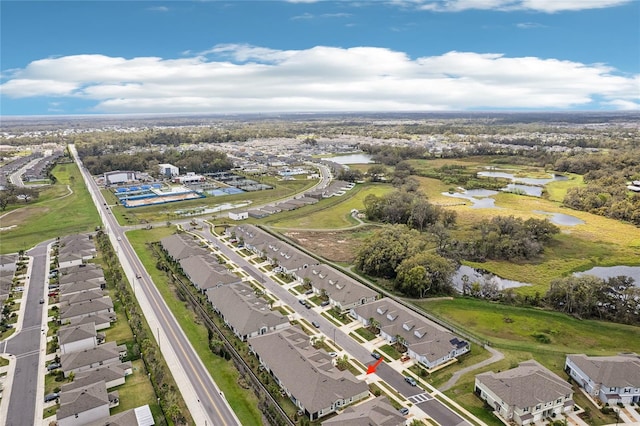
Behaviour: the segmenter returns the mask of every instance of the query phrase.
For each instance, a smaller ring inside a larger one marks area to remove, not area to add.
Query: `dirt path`
[[[443,385],[437,390],[444,392],[454,386],[461,376],[469,372],[483,367],[499,361],[504,358],[504,354],[493,348],[485,345],[484,348],[492,354],[490,358],[480,362],[464,368],[454,373],[450,379]]]

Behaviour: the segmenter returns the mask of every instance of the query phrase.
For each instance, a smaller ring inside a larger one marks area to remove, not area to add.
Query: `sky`
[[[640,0],[371,0],[351,1],[277,0],[193,1],[0,1],[0,115],[75,115],[98,114],[335,112],[434,111],[531,111],[640,110]]]

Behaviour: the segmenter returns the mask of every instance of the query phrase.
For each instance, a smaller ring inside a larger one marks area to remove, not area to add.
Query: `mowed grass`
[[[489,341],[493,347],[531,354],[542,355],[563,360],[566,353],[585,353],[591,355],[610,355],[622,352],[640,352],[640,327],[590,320],[580,320],[561,313],[529,308],[516,307],[473,299],[459,298],[452,300],[436,300],[417,303],[424,310],[446,320],[456,327],[470,332],[482,341]],[[540,343],[533,334],[543,333],[550,339],[550,343]],[[562,369],[561,362],[547,367]]]
[[[93,231],[100,223],[98,214],[82,179],[80,172],[75,164],[59,164],[52,171],[58,180],[51,193],[12,213],[2,220],[3,226],[17,225],[14,227],[1,233],[2,243],[0,247],[0,253],[12,253],[24,249],[28,249],[45,240],[71,234]],[[63,197],[67,192],[67,184],[73,189],[73,194]]]
[[[416,303],[423,309],[445,320],[490,344],[504,354],[504,359],[463,375],[455,385],[445,393],[490,425],[501,425],[484,407],[484,403],[473,393],[475,375],[488,371],[504,371],[515,367],[521,362],[534,359],[561,377],[568,378],[563,369],[567,353],[584,353],[595,356],[613,355],[622,352],[637,352],[640,348],[640,327],[636,327],[605,322],[580,320],[558,313],[528,308],[519,308],[477,300],[460,298],[453,300],[438,300]],[[438,387],[449,379],[453,371],[448,368],[432,374],[427,380]],[[591,406],[595,425],[612,423],[614,419],[599,414],[596,407]],[[536,340],[533,333],[542,333],[550,338],[550,343],[544,344]],[[586,399],[580,397],[578,389],[574,387],[576,401],[583,407],[588,406]]]
[[[208,334],[206,328],[192,311],[187,308],[185,303],[177,299],[169,287],[166,276],[155,268],[156,260],[146,245],[149,242],[158,241],[162,238],[172,234],[176,229],[172,227],[156,227],[149,230],[140,230],[127,232],[127,237],[171,310],[214,380],[224,393],[232,408],[242,424],[262,424],[261,413],[257,407],[258,401],[252,391],[241,388],[238,384],[239,374],[233,363],[212,354],[208,347]]]
[[[132,361],[133,374],[127,376],[125,384],[119,386],[110,391],[118,391],[119,395],[119,405],[110,411],[111,415],[119,413],[148,404],[153,412],[155,408],[159,409],[154,390],[149,380],[142,360]]]
[[[342,196],[322,200],[316,204],[308,206],[289,212],[279,213],[263,221],[276,228],[305,229],[339,229],[353,226],[359,224],[351,216],[352,209],[364,210],[364,200],[370,193],[379,197],[394,190],[393,186],[386,184],[357,184],[352,190],[348,191]]]

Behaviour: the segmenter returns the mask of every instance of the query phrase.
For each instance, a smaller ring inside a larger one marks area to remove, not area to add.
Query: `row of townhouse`
[[[573,390],[571,384],[533,360],[520,363],[518,367],[498,373],[488,372],[476,375],[474,392],[482,399],[501,417],[507,421],[522,425],[531,424],[562,415],[574,409]],[[604,404],[627,404],[640,402],[640,356],[634,353],[611,356],[589,356],[582,354],[567,355],[565,363],[565,373],[590,395]]]
[[[76,234],[74,235],[66,236],[61,238],[57,241],[58,251],[58,268],[66,268],[83,264],[87,261],[95,257],[96,253],[96,249],[91,234]]]
[[[322,294],[328,297],[330,305],[344,312],[348,312],[351,308],[375,301],[378,297],[378,293],[346,275],[341,273],[271,235],[252,225],[233,226],[227,229],[227,234],[235,236],[249,250],[258,255],[267,259],[275,267],[273,271],[287,274],[301,283],[308,282],[316,294]]]
[[[155,424],[148,404],[110,417],[110,410],[120,404],[118,392],[109,390],[125,383],[125,378],[133,372],[131,362],[121,362],[126,355],[126,346],[110,342],[104,343],[105,335],[97,331],[110,327],[116,319],[112,300],[104,293],[105,281],[102,269],[98,265],[81,263],[70,264],[58,261],[60,323],[64,324],[57,331],[59,366],[66,378],[73,377],[72,381],[61,386],[59,397],[59,407],[55,413],[58,426],[105,425],[118,425],[149,426]],[[72,236],[61,239],[59,243],[59,255],[67,250],[80,247],[91,252],[87,247],[94,242],[83,236]]]
[[[204,290],[214,310],[239,339],[249,342],[250,348],[259,359],[262,365],[272,376],[291,400],[313,420],[326,416],[348,405],[369,397],[368,387],[365,382],[359,381],[349,371],[341,372],[332,363],[332,358],[323,350],[317,350],[311,345],[309,336],[301,330],[291,326],[289,319],[277,311],[272,310],[268,302],[257,295],[255,289],[246,283],[240,282],[218,283],[218,284]],[[196,246],[192,237],[186,234],[176,234],[162,240],[161,243],[167,252],[180,257],[188,252],[191,256],[178,260],[184,269],[184,260],[207,257]]]
[[[192,236],[188,234],[182,233],[166,237],[161,240],[161,245],[171,259],[179,265],[183,273],[200,292],[204,293],[209,289],[222,285],[242,283],[242,279],[229,271],[225,265],[220,263],[214,254],[209,250],[202,247],[198,241]]]
[[[429,369],[439,366],[454,359],[470,350],[470,344],[451,333],[447,330],[428,320],[423,316],[388,298],[377,300],[379,295],[376,291],[322,263],[254,226],[242,225],[229,228],[227,233],[241,241],[245,248],[267,259],[271,264],[276,265],[275,270],[289,275],[301,283],[310,283],[314,294],[327,295],[330,305],[346,313],[366,326],[370,326],[370,321],[374,320],[379,327],[381,336],[390,343],[394,343],[399,337],[407,348],[408,355]]]

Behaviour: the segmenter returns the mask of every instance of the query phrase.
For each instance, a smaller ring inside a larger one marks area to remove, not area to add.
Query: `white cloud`
[[[629,101],[629,100],[616,99],[615,100],[604,103],[613,107],[618,110],[640,111],[640,102]]]
[[[5,81],[0,87],[2,95],[11,98],[46,97],[50,102],[67,98],[77,98],[94,103],[94,111],[109,113],[200,112],[349,111],[409,111],[487,109],[569,109],[581,107],[615,109],[636,108],[640,99],[640,76],[625,75],[608,66],[534,57],[509,57],[496,53],[450,52],[437,56],[411,58],[405,53],[377,47],[342,48],[319,46],[304,50],[280,50],[241,44],[222,44],[192,57],[173,59],[150,57],[123,58],[101,55],[75,55],[33,61],[24,68],[3,73]]]
[[[169,10],[169,8],[165,6],[154,6],[156,7],[151,7],[147,8],[147,10],[157,12],[168,12]]]
[[[516,27],[522,29],[527,29],[542,28],[547,27],[544,25],[539,23],[533,22],[521,22],[523,23],[518,23],[517,22]]]
[[[628,3],[634,0],[399,0],[394,2],[404,7],[411,6],[423,10],[443,12],[455,12],[472,9],[487,10],[510,11],[522,10],[548,13],[552,13],[564,11],[574,11],[590,9],[595,9],[619,6]]]

